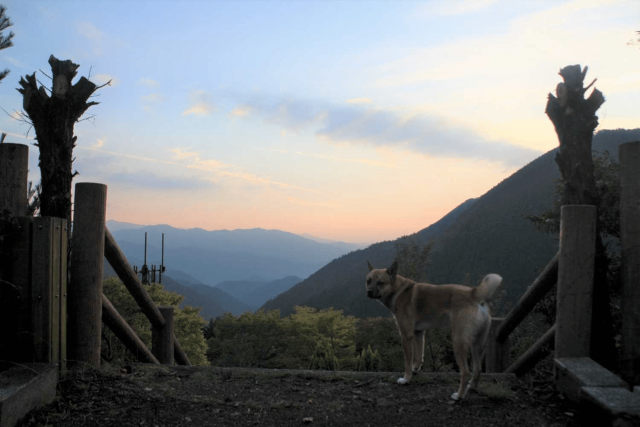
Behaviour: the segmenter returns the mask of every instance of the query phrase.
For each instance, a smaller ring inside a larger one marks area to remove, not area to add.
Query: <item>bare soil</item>
[[[508,375],[483,375],[479,389],[461,402],[454,403],[448,397],[456,390],[458,374],[418,374],[409,385],[396,385],[397,373],[369,373],[246,369],[236,368],[162,366],[138,364],[121,369],[109,368],[98,370],[72,371],[59,380],[57,398],[52,404],[28,414],[19,426],[158,426],[404,426],[518,426],[579,426],[574,408],[555,391],[551,381],[520,380]]]

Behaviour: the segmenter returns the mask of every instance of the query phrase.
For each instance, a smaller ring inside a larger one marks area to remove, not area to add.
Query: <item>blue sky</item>
[[[626,44],[639,29],[640,1],[469,1],[180,1],[4,1],[14,25],[14,46],[0,52],[0,67],[12,70],[0,87],[0,106],[10,113],[21,109],[21,96],[14,90],[20,77],[37,71],[38,80],[49,86],[48,55],[80,63],[79,73],[99,84],[113,82],[99,91],[98,104],[86,112],[95,118],[77,124],[76,180],[108,184],[108,219],[145,224],[165,223],[182,228],[228,229],[260,227],[347,241],[370,242],[391,239],[423,229],[467,199],[480,196],[515,171],[558,144],[553,128],[544,113],[547,94],[555,89],[560,67],[577,63],[589,66],[588,80],[598,77],[596,85],[608,99],[599,112],[601,129],[640,127],[640,49]],[[29,127],[5,115],[0,122],[10,141],[31,143],[24,137]],[[37,147],[30,146],[31,176],[38,179]]]

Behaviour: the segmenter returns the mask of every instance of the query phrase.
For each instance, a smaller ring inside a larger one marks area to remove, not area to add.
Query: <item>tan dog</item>
[[[394,316],[401,336],[405,361],[405,375],[396,381],[401,385],[409,382],[413,373],[418,371],[422,366],[424,358],[424,330],[430,328],[451,327],[453,349],[461,378],[459,390],[451,395],[452,400],[464,399],[468,389],[476,387],[480,376],[482,351],[491,325],[491,316],[487,304],[503,280],[500,275],[494,274],[486,275],[478,287],[472,288],[460,285],[435,285],[415,282],[397,274],[398,264],[396,260],[388,269],[374,269],[368,261],[369,272],[366,278],[367,297],[376,299],[388,308]],[[470,382],[470,372],[467,360],[469,349],[471,349],[473,360],[473,375]]]

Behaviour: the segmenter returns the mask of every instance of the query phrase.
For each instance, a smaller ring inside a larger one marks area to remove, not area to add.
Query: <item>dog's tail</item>
[[[481,283],[477,287],[473,289],[473,295],[479,302],[491,300],[494,294],[499,287],[502,281],[502,277],[497,274],[489,274],[484,277]]]

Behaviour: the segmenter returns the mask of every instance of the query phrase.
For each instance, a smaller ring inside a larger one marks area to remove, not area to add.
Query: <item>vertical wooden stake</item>
[[[96,368],[100,368],[100,355],[102,316],[102,285],[104,261],[104,249],[107,185],[92,183],[78,183],[75,187],[75,203],[71,246],[72,250],[71,255],[70,281],[68,291],[68,359],[71,364],[88,364]]]
[[[590,353],[594,263],[595,252],[596,210],[595,206],[587,205],[566,205],[561,208],[560,243],[558,274],[557,306],[555,344],[555,358],[578,357],[589,357]]]
[[[507,337],[504,343],[499,343],[496,339],[496,331],[504,319],[505,318],[493,318],[491,324],[490,330],[486,345],[486,373],[502,373],[509,365],[509,357],[510,347],[509,338]]]
[[[174,306],[160,306],[158,308],[165,321],[165,325],[161,327],[152,326],[152,350],[153,354],[161,364],[165,364],[174,365]]]
[[[28,146],[23,144],[3,143],[0,146],[0,210],[7,209],[11,211],[13,217],[20,217],[25,216],[27,203],[28,163]]]
[[[640,141],[624,143],[619,146],[620,169],[620,224],[622,255],[622,279],[621,302],[622,319],[621,344],[621,368],[623,378],[632,385],[640,385]]]

